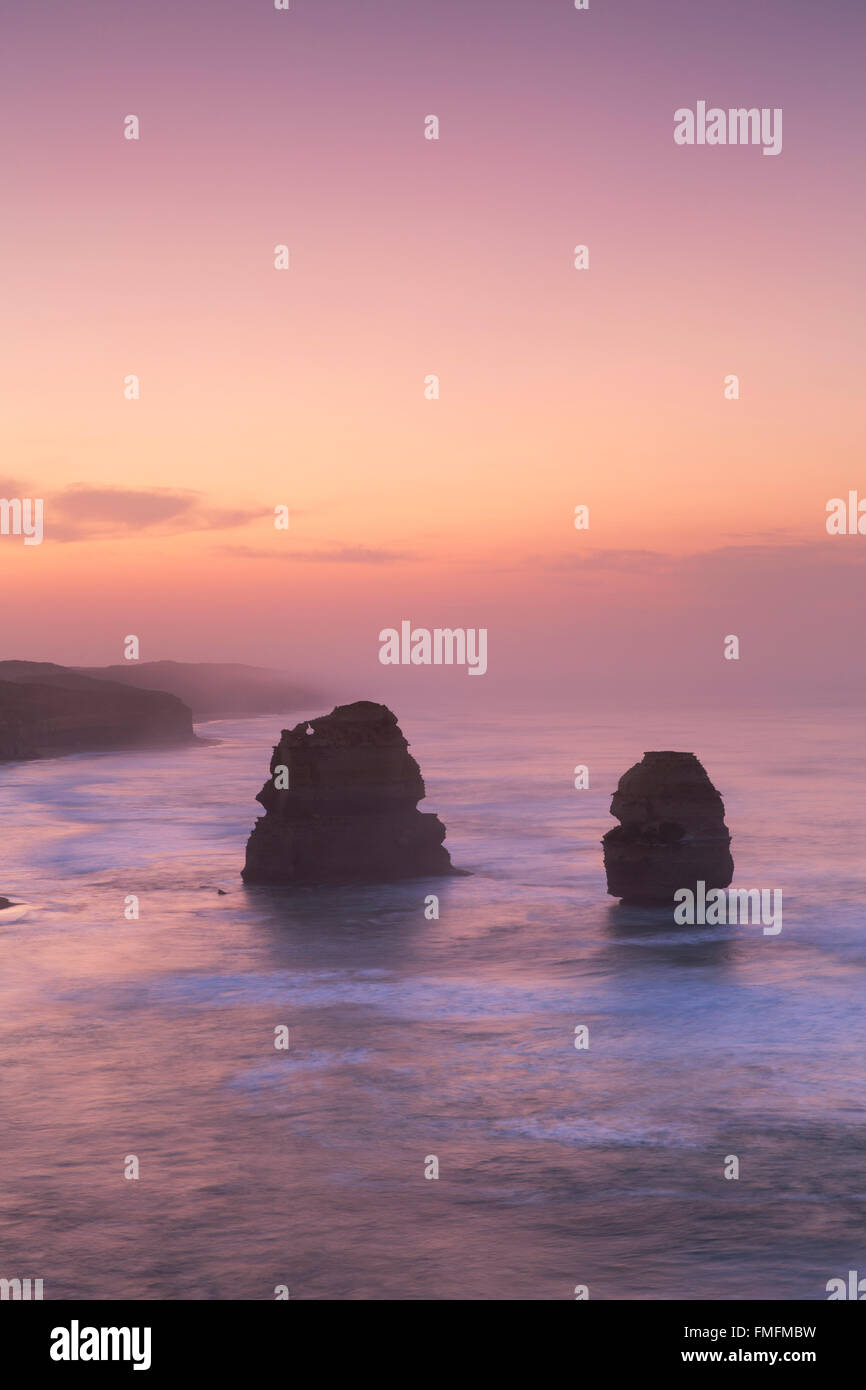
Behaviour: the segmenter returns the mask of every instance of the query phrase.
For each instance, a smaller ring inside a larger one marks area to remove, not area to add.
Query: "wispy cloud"
[[[416,561],[419,557],[414,553],[356,546],[321,550],[277,550],[235,545],[215,547],[220,553],[238,558],[258,560],[274,560],[282,562],[341,564],[383,565]]]
[[[782,571],[816,565],[833,568],[862,565],[866,559],[866,548],[845,545],[845,538],[825,537],[820,540],[797,543],[763,544],[729,544],[701,551],[676,554],[636,549],[583,549],[575,553],[530,558],[533,566],[555,570],[571,570],[588,573],[605,571],[639,575],[660,574],[681,575],[689,571],[709,574],[718,569],[728,571],[737,566],[752,573],[757,570]]]
[[[201,493],[164,488],[134,489],[92,486],[76,484],[45,498],[45,539],[67,542],[97,539],[110,539],[119,535],[126,537],[137,534],[160,535],[235,529],[270,514],[266,509],[218,508],[208,506]]]
[[[673,561],[673,557],[661,552],[639,549],[590,549],[586,548],[574,553],[555,556],[532,557],[532,565],[553,569],[574,569],[584,571],[601,571],[638,572],[668,568]]]

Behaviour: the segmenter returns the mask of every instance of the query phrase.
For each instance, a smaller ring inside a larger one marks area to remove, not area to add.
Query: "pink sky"
[[[679,688],[855,699],[863,682],[863,537],[827,537],[825,502],[865,484],[861,398],[864,374],[860,61],[866,16],[854,3],[610,4],[439,4],[294,2],[291,12],[202,2],[24,7],[7,21],[3,60],[4,198],[0,380],[5,496],[44,496],[46,541],[37,548],[0,536],[5,656],[98,663],[119,660],[126,633],[140,636],[143,659],[254,660],[385,698],[392,679],[442,691],[464,672],[384,672],[377,660],[379,629],[400,623],[489,628],[490,669],[473,701],[518,691],[621,690],[637,668],[647,689]],[[672,139],[674,110],[698,102],[784,108],[784,152],[772,160],[752,148],[677,148]],[[722,638],[735,631],[744,643],[740,663],[722,661]],[[141,140],[122,139],[125,114],[141,116]],[[574,244],[590,246],[590,271],[572,269]],[[291,270],[273,270],[273,247],[290,245]],[[590,505],[590,531],[573,530],[575,504]],[[291,507],[290,532],[274,531],[273,507]],[[123,400],[126,374],[141,377],[141,400]],[[725,374],[739,375],[741,399],[723,399]],[[440,375],[441,399],[424,400],[426,374]],[[429,112],[441,119],[440,141],[422,138]]]

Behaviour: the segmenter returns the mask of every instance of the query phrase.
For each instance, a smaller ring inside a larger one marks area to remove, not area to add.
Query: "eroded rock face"
[[[694,753],[659,751],[645,753],[641,762],[629,769],[621,778],[612,799],[611,812],[621,823],[602,838],[608,893],[629,902],[672,903],[676,889],[694,889],[698,880],[703,880],[707,889],[728,887],[734,875],[723,801]]]
[[[436,815],[419,812],[416,804],[426,795],[423,780],[393,713],[384,705],[360,701],[283,731],[270,763],[271,776],[257,797],[267,813],[256,822],[248,843],[242,878],[248,883],[282,884],[392,880],[453,873],[450,856],[443,846],[446,830]],[[288,768],[288,787],[281,787],[280,767]]]

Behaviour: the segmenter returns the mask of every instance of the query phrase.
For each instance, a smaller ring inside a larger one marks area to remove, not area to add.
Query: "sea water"
[[[453,860],[468,876],[376,886],[282,890],[242,886],[239,875],[279,719],[212,722],[198,731],[217,742],[176,750],[72,757],[0,768],[3,846],[0,892],[23,904],[0,913],[0,1277],[43,1278],[46,1299],[272,1299],[280,1285],[295,1299],[569,1299],[584,1285],[592,1299],[824,1299],[827,1280],[866,1265],[866,1116],[863,1081],[865,969],[863,801],[866,765],[860,716],[842,713],[624,715],[574,714],[401,719],[428,784],[424,808],[442,815]],[[724,797],[738,886],[784,890],[784,930],[768,937],[756,926],[676,927],[670,911],[623,907],[606,895],[600,844],[616,779],[649,748],[694,750]],[[589,766],[589,788],[574,789],[576,764]],[[439,896],[439,919],[424,915],[429,894]],[[289,1028],[289,1050],[273,1046],[279,1028]],[[578,1028],[588,1028],[588,1048],[574,1047]]]

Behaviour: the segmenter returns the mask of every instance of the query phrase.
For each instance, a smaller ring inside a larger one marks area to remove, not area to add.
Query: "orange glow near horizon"
[[[661,625],[682,611],[681,586],[659,571],[659,557],[696,573],[695,557],[739,547],[747,571],[776,547],[792,576],[791,546],[849,563],[826,539],[824,505],[863,479],[859,401],[866,357],[861,321],[863,190],[848,188],[859,150],[830,81],[804,95],[791,87],[802,54],[820,51],[820,29],[768,48],[759,16],[735,50],[707,16],[687,27],[675,62],[646,15],[627,36],[603,13],[580,48],[568,17],[503,13],[501,31],[466,34],[490,81],[466,83],[468,55],[416,46],[412,19],[371,52],[355,7],[342,7],[339,35],[317,15],[299,19],[293,46],[277,53],[265,22],[215,7],[212,63],[187,63],[195,37],[169,15],[177,63],[165,69],[155,52],[118,54],[111,25],[88,36],[93,50],[66,64],[62,15],[47,59],[51,92],[16,75],[7,98],[18,130],[7,186],[2,382],[5,494],[45,497],[45,544],[25,554],[5,537],[0,552],[7,594],[5,655],[113,661],[119,632],[148,617],[151,655],[270,660],[270,634],[287,622],[292,637],[328,623],[352,661],[352,634],[393,621],[396,595],[446,622],[466,610],[465,621],[570,623],[577,605],[608,626],[649,600]],[[700,150],[675,147],[670,126],[690,70],[696,95],[716,89],[786,107],[784,153],[771,161],[751,149]],[[111,491],[190,495],[188,508],[160,523],[121,504],[113,521]],[[69,488],[105,494],[93,517],[69,518]],[[543,24],[546,68],[530,72],[518,58]],[[121,138],[124,111],[141,110],[142,140]],[[423,140],[425,109],[442,115],[441,140]],[[572,268],[574,244],[590,246],[590,270]],[[291,269],[273,269],[273,248],[289,244]],[[273,530],[276,505],[291,508],[290,531]],[[575,505],[590,507],[590,531],[574,531]],[[124,400],[124,378],[139,376],[141,400]],[[694,592],[717,587],[710,557]],[[728,373],[740,377],[740,400],[723,398]],[[507,633],[516,670],[525,632]],[[440,377],[440,399],[424,399],[427,375]],[[629,552],[651,553],[643,569]]]

